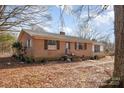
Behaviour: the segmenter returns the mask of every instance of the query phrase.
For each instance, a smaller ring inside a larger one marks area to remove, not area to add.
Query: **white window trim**
[[[94,52],[96,53],[100,53],[101,52],[100,47],[101,49],[101,46],[96,44],[97,45],[94,45]],[[99,51],[95,51],[98,49],[95,49],[96,47],[95,46],[99,46]]]
[[[100,52],[103,52],[104,50],[103,46],[101,44],[100,48]]]
[[[50,41],[54,42],[52,41],[56,42],[56,44],[55,45],[51,45],[47,43],[48,50],[57,50],[57,43],[56,40],[48,40],[48,43]]]
[[[57,45],[48,45],[48,50],[57,50]]]
[[[33,40],[29,39],[27,41],[26,47],[27,45],[27,48],[31,48],[32,46],[32,41]]]
[[[92,52],[94,52],[94,45],[92,45]]]

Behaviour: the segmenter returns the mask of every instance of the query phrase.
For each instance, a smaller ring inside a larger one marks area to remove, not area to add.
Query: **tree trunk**
[[[117,77],[121,79],[123,82],[124,80],[123,76],[124,78],[124,6],[122,5],[116,5],[118,6],[114,6],[115,16],[115,59],[114,68],[113,77]],[[124,83],[123,86],[124,88]]]

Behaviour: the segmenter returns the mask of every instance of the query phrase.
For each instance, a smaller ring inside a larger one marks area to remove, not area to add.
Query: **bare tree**
[[[75,35],[76,33],[77,35],[77,36],[83,39],[95,40],[99,42],[102,42],[104,44],[104,48],[107,52],[107,54],[113,54],[114,52],[114,43],[110,41],[111,37],[114,33],[109,32],[111,29],[111,31],[114,30],[110,28],[107,32],[109,33],[100,32],[102,31],[97,30],[97,28],[93,29],[95,28],[92,28],[92,26],[90,22],[94,19],[101,15],[106,11],[109,6],[108,5],[100,6],[87,6],[81,5],[83,6],[77,6],[77,8],[73,8],[72,12],[72,16],[73,15],[77,18],[75,19],[76,25]]]
[[[5,5],[0,5],[0,28],[1,32],[3,30],[9,29],[13,27],[29,27],[33,25],[38,24],[45,26],[48,24],[51,19],[51,17],[49,13],[47,12],[48,8],[48,6],[37,6],[21,5],[13,6],[9,5],[3,6]]]
[[[86,23],[100,15],[110,6],[106,5],[95,5],[97,6],[92,5],[88,6],[90,5],[83,5],[79,6],[77,8],[73,8],[71,11],[71,14],[77,17],[77,19],[81,20]],[[88,12],[83,12],[86,11]]]
[[[108,5],[104,5],[104,6],[101,5],[97,6],[99,5],[95,6],[84,5],[76,6],[69,6],[65,5],[64,8],[63,8],[66,13],[67,11],[69,15],[73,15],[74,16],[75,28],[74,33],[78,35],[80,38],[87,39],[95,39],[99,40],[99,41],[103,39],[110,34],[108,33],[107,35],[102,33],[101,32],[96,30],[96,27],[95,30],[93,29],[90,23],[90,21],[94,19],[103,13],[108,7]]]
[[[100,41],[105,40],[105,38],[106,38],[111,34],[104,34],[99,31],[95,30],[94,30],[91,28],[82,29],[80,28],[81,29],[77,31],[74,33],[78,35],[77,36],[83,39],[95,40]]]

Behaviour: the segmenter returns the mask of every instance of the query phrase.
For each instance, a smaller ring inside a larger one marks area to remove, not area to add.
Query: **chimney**
[[[65,35],[65,32],[60,31],[60,35]]]
[[[97,40],[96,39],[92,39],[92,41],[96,41],[97,43]]]

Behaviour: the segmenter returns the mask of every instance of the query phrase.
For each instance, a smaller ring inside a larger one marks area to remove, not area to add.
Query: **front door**
[[[68,54],[69,50],[69,42],[66,42],[65,45],[65,54]]]

